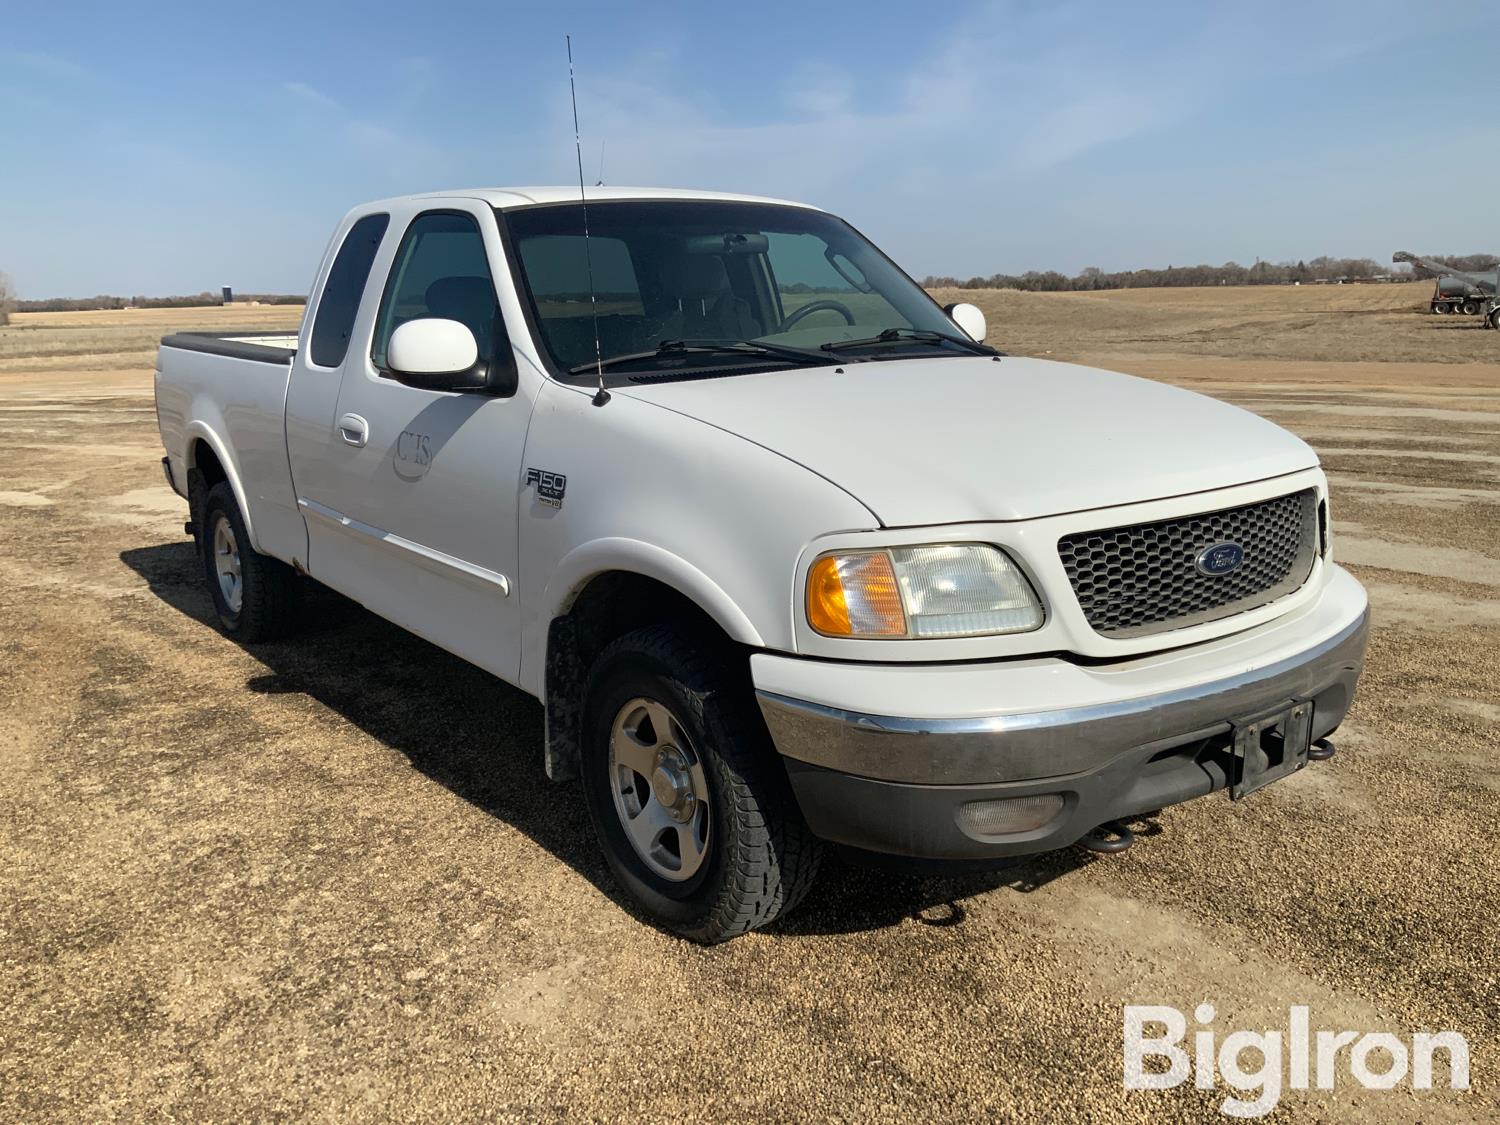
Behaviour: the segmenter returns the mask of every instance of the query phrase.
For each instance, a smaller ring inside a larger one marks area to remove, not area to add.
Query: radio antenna
[[[575,149],[577,160],[581,207],[582,207],[584,244],[592,323],[596,355],[597,391],[591,402],[596,406],[602,406],[610,400],[610,395],[605,388],[602,364],[602,353],[598,328],[597,303],[592,271],[586,194],[581,152],[581,134],[579,129],[573,59],[571,49],[571,38],[568,34],[565,39],[567,45],[570,91],[575,132]]]

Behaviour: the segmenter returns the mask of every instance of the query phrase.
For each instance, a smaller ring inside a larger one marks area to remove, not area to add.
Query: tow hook
[[[1329,738],[1319,738],[1312,743],[1308,753],[1308,760],[1313,761],[1325,761],[1332,758],[1337,752],[1336,746]]]
[[[1099,854],[1119,854],[1129,849],[1136,842],[1135,834],[1126,823],[1117,820],[1103,823],[1092,829],[1077,841],[1078,846]],[[1327,761],[1336,755],[1338,749],[1332,740],[1325,737],[1313,741],[1308,752],[1308,761]]]
[[[1078,844],[1088,850],[1102,854],[1118,854],[1130,848],[1135,843],[1135,834],[1127,825],[1120,821],[1112,821],[1097,826],[1079,839]]]

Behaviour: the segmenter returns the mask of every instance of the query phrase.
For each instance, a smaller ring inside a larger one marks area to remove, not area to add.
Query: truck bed
[[[279,364],[290,364],[296,352],[298,336],[294,333],[219,332],[183,332],[164,337],[161,342],[162,347]]]
[[[207,476],[226,478],[234,490],[254,548],[285,560],[306,558],[305,528],[299,512],[288,463],[284,425],[286,395],[298,336],[284,332],[182,332],[163,338],[154,379],[158,417],[173,487],[185,496],[189,490],[189,470],[211,461]]]

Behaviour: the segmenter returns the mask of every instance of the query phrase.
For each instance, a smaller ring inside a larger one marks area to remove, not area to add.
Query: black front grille
[[[1059,540],[1059,555],[1087,619],[1095,631],[1117,637],[1128,637],[1203,623],[1268,604],[1299,589],[1310,574],[1318,546],[1318,501],[1314,488],[1253,505],[1151,523],[1075,534]],[[1198,557],[1210,546],[1234,542],[1243,550],[1243,562],[1229,574],[1206,574],[1198,569]]]

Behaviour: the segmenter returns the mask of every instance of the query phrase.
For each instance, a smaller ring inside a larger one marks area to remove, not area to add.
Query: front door
[[[520,468],[534,388],[526,379],[514,396],[431,391],[401,385],[385,369],[390,334],[406,321],[430,316],[460,321],[474,333],[481,357],[509,356],[510,345],[496,297],[495,268],[504,266],[493,214],[477,204],[448,206],[411,217],[395,250],[374,320],[368,351],[351,352],[343,368],[321,493],[303,501],[309,522],[325,525],[315,539],[339,548],[312,551],[313,574],[378,613],[513,683],[519,675],[520,616],[516,591],[518,561],[517,520]]]

